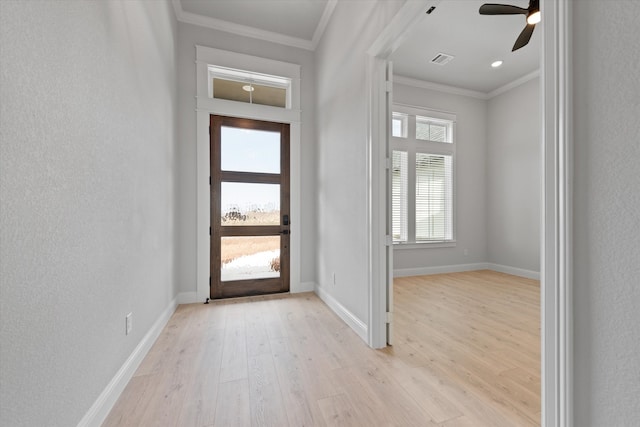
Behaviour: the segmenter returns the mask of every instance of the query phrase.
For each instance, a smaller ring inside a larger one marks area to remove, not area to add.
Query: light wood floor
[[[103,426],[417,426],[465,427],[538,426],[540,421],[540,387],[539,282],[494,272],[482,271],[395,279],[396,344],[384,350],[371,350],[312,293],[251,298],[180,306],[126,388]]]

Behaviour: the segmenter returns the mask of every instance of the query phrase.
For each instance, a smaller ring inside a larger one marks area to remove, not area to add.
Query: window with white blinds
[[[430,141],[447,143],[451,143],[450,127],[447,121],[443,120],[439,120],[432,118],[416,116],[416,139]]]
[[[407,209],[408,183],[407,168],[408,170],[407,152],[397,151],[393,151],[392,160],[392,215],[393,219],[392,224],[393,241],[406,242],[408,239],[408,214]]]
[[[454,115],[395,105],[393,117],[394,121],[402,118],[402,124],[397,126],[392,133],[391,205],[393,242],[398,244],[411,243],[454,242],[454,164],[455,160]],[[404,130],[398,133],[399,128]]]
[[[416,163],[415,167],[416,181],[416,201],[415,205],[416,225],[415,235],[416,241],[448,241],[453,239],[452,228],[452,155],[438,155],[422,153],[416,153]]]

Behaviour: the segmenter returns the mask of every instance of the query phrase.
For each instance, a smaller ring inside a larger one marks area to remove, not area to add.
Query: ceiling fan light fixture
[[[529,8],[524,8],[512,5],[487,3],[480,6],[479,11],[480,15],[517,15],[521,14],[526,16],[527,24],[518,37],[511,51],[515,51],[527,45],[529,42],[535,28],[535,25],[541,21],[541,15],[539,5],[539,0],[529,0]]]
[[[527,23],[530,25],[534,25],[540,22],[541,20],[541,14],[539,9],[535,10],[533,10],[527,17]]]

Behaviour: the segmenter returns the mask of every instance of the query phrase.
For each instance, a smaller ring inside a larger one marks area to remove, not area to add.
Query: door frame
[[[188,295],[183,302],[204,302],[209,298],[210,256],[210,200],[209,185],[210,167],[209,126],[211,114],[290,124],[290,293],[309,291],[301,281],[301,172],[300,165],[301,156],[300,65],[196,45],[196,201],[197,205],[196,224],[196,291]],[[216,99],[209,97],[208,65],[216,65],[291,78],[291,102],[290,109]]]
[[[572,9],[570,0],[540,0],[543,19],[539,29],[542,33],[541,88],[542,110],[542,162],[541,293],[541,335],[542,427],[569,427],[573,426],[572,391],[572,187],[573,166],[571,58]],[[375,349],[386,346],[386,326],[387,284],[385,278],[389,276],[385,247],[390,242],[385,233],[388,201],[385,196],[386,155],[384,150],[388,119],[385,114],[385,95],[388,88],[384,72],[389,55],[399,46],[410,29],[419,22],[429,8],[447,0],[423,0],[414,2],[406,2],[393,19],[368,50],[367,82],[369,89],[368,109],[369,243],[369,345]]]
[[[290,181],[289,176],[290,162],[289,158],[290,148],[290,124],[260,121],[250,119],[216,115],[210,115],[210,169],[211,173],[210,190],[212,200],[210,218],[214,219],[210,225],[210,266],[211,281],[210,288],[210,299],[219,299],[290,292],[290,238],[288,218],[290,217]],[[280,265],[278,277],[266,277],[225,281],[221,281],[221,239],[229,235],[236,236],[259,236],[280,237]],[[225,125],[238,129],[246,129],[279,133],[279,155],[280,173],[271,173],[226,171],[221,169],[222,153],[222,129]],[[221,187],[223,182],[258,184],[276,184],[280,186],[279,197],[278,224],[266,225],[224,226],[220,220],[222,212],[221,200],[222,196]],[[286,215],[287,221],[285,225],[283,219]],[[247,235],[247,231],[254,232]]]

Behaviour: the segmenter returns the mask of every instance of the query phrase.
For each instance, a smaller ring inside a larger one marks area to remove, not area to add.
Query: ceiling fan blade
[[[517,39],[513,47],[512,52],[523,47],[528,44],[535,28],[535,24],[531,25],[527,24]]]
[[[528,9],[521,8],[516,6],[500,4],[491,4],[487,3],[482,5],[479,10],[479,13],[483,15],[503,15],[526,14],[528,13]]]

